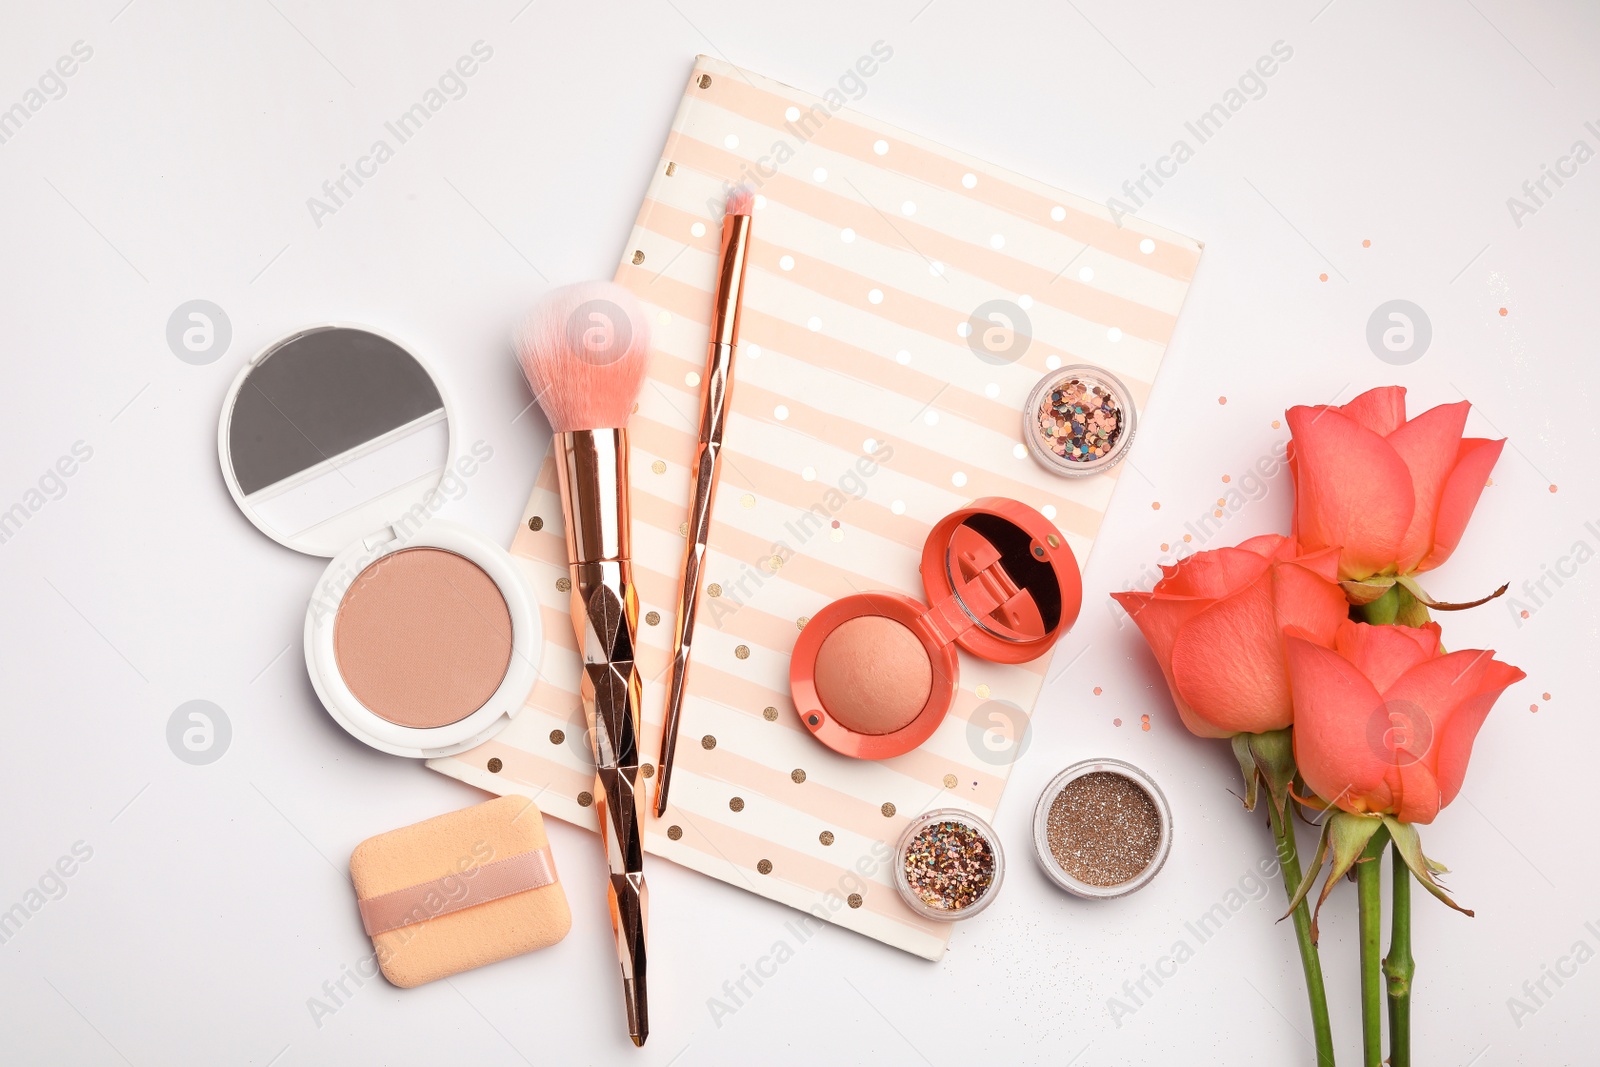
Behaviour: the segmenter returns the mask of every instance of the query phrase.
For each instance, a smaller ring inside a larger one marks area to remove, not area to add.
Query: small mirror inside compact
[[[968,515],[951,537],[945,563],[951,589],[973,616],[976,627],[1004,641],[1035,642],[1054,633],[1062,618],[1062,584],[1049,558],[1048,549],[1019,525],[992,511]]]
[[[239,506],[258,527],[285,546],[328,557],[397,519],[428,498],[440,482],[450,455],[449,424],[441,392],[423,365],[396,342],[364,328],[329,326],[302,330],[269,347],[240,372],[225,403],[218,437],[224,476]]]

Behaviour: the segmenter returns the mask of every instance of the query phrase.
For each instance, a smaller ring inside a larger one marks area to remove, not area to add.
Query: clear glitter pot
[[[961,809],[945,808],[928,811],[912,821],[901,836],[895,850],[895,883],[901,897],[909,908],[922,917],[937,921],[953,921],[967,919],[982,911],[998,894],[1005,868],[1004,854],[997,835],[992,827],[979,817]],[[907,874],[908,849],[921,831],[936,824],[949,821],[971,830],[986,843],[993,858],[993,871],[986,888],[972,903],[957,909],[944,908],[926,901],[913,889]]]
[[[1084,477],[1104,472],[1119,463],[1127,453],[1136,431],[1136,410],[1132,396],[1120,379],[1105,370],[1089,365],[1081,364],[1062,367],[1046,374],[1029,394],[1022,412],[1022,434],[1025,445],[1036,461],[1051,472],[1068,477]],[[1083,458],[1072,458],[1056,451],[1052,444],[1062,437],[1048,437],[1041,426],[1041,411],[1051,405],[1054,391],[1067,389],[1080,382],[1093,397],[1098,389],[1106,403],[1114,406],[1119,415],[1116,427],[1110,434],[1104,454]]]
[[[1163,866],[1171,850],[1173,826],[1173,817],[1165,795],[1149,775],[1125,761],[1109,758],[1098,758],[1083,761],[1070,766],[1053,778],[1043,791],[1035,809],[1033,825],[1036,854],[1045,873],[1061,888],[1077,896],[1093,899],[1107,899],[1126,895],[1141,888],[1153,879]],[[1067,872],[1057,860],[1052,850],[1048,826],[1050,813],[1055,800],[1069,783],[1094,773],[1107,773],[1125,778],[1144,791],[1154,806],[1159,822],[1159,840],[1147,865],[1138,873],[1125,881],[1109,885],[1099,885],[1080,880]]]

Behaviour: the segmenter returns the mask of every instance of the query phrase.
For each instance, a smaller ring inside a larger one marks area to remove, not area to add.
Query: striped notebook
[[[922,597],[916,563],[931,525],[975,496],[1015,496],[1055,519],[1081,562],[1088,558],[1118,473],[1069,481],[1045,472],[1020,445],[1021,410],[1030,388],[1050,369],[1075,362],[1099,365],[1120,376],[1143,405],[1201,253],[1196,242],[1129,217],[1116,224],[1100,206],[848,111],[836,91],[820,99],[704,56],[698,58],[615,279],[636,293],[654,321],[652,371],[631,426],[635,572],[642,603],[638,655],[645,679],[643,758],[658,753],[674,610],[723,201],[731,182],[755,184],[754,237],[726,448],[668,817],[644,823],[647,851],[932,960],[942,956],[952,928],[916,918],[894,890],[891,851],[907,821],[929,808],[955,806],[992,818],[1049,663],[994,665],[961,653],[960,697],[934,736],[917,751],[883,762],[854,761],[825,749],[802,728],[788,696],[789,650],[810,615],[841,595],[880,588]],[[546,814],[594,828],[591,768],[577,692],[580,670],[567,613],[561,509],[553,466],[545,462],[512,547],[544,607],[547,644],[541,678],[523,713],[492,742],[429,766],[493,792],[535,795]]]

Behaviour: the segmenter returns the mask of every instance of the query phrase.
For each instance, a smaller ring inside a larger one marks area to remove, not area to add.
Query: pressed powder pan
[[[245,515],[273,539],[300,552],[333,557],[310,599],[304,629],[306,660],[313,684],[326,709],[351,735],[384,752],[421,758],[454,754],[487,740],[519,711],[535,681],[543,637],[537,607],[510,555],[497,544],[472,530],[432,518],[459,489],[493,453],[482,443],[460,457],[444,396],[426,366],[398,342],[366,327],[320,326],[296,332],[264,348],[240,371],[224,402],[217,440],[224,480]]]
[[[960,672],[956,648],[998,663],[1021,663],[1044,655],[1076,619],[1081,603],[1081,581],[1075,557],[1058,529],[1039,512],[1013,499],[982,498],[938,522],[925,542],[920,571],[931,606],[895,592],[870,592],[844,597],[811,616],[791,656],[791,693],[802,722],[821,742],[841,754],[878,760],[902,754],[927,741],[953,704]]]

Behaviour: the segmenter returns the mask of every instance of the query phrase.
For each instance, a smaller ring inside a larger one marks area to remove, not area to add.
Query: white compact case
[[[494,541],[468,528],[432,517],[447,499],[441,487],[471,477],[485,453],[456,457],[456,438],[443,393],[425,365],[397,341],[372,328],[337,324],[305,328],[267,346],[241,369],[224,401],[217,437],[224,482],[241,510],[263,532],[292,550],[332,558],[313,592],[304,621],[305,658],[315,690],[332,717],[350,734],[380,751],[419,759],[453,755],[490,739],[520,711],[536,680],[544,640],[538,606],[510,554]]]

